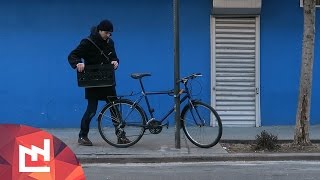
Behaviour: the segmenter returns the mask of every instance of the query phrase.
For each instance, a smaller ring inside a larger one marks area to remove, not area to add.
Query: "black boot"
[[[79,145],[88,146],[92,146],[92,142],[87,138],[89,137],[79,137],[78,141]]]
[[[128,139],[128,138],[124,136],[125,137],[118,137],[118,139],[117,143],[120,144],[127,144],[132,142]]]
[[[117,136],[118,138],[117,143],[120,144],[127,144],[132,142],[126,137],[126,133],[125,132],[122,128],[118,128],[116,131]]]

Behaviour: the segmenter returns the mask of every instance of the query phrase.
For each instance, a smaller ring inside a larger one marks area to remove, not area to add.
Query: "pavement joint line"
[[[241,143],[246,144],[255,143],[256,141],[257,140],[250,139],[244,140],[246,139],[240,140],[242,139],[237,140],[233,139],[222,139],[218,142],[221,143]],[[293,141],[293,139],[281,139],[279,140],[278,138],[278,143],[292,143]],[[320,139],[311,139],[311,141],[310,139],[311,143],[320,143]]]
[[[320,153],[290,153],[286,154],[276,153],[264,154],[242,153],[237,154],[221,155],[202,156],[200,155],[194,156],[196,155],[182,156],[160,156],[162,155],[154,156],[108,156],[110,157],[102,156],[84,157],[78,156],[79,161],[82,163],[155,163],[178,162],[203,162],[226,161],[288,161],[297,160],[320,161]]]

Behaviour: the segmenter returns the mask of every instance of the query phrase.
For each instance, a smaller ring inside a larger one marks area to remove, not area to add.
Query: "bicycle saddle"
[[[146,76],[151,76],[151,74],[149,73],[134,73],[130,75],[132,76],[131,77],[134,79],[140,79]]]

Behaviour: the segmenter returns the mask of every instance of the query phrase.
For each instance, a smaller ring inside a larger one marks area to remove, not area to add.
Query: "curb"
[[[221,154],[205,156],[185,155],[174,156],[170,155],[159,155],[155,156],[137,155],[77,155],[77,157],[82,164],[95,163],[116,163],[120,164],[129,163],[158,163],[181,162],[202,162],[225,161],[286,161],[291,160],[320,161],[320,153],[260,153],[262,154],[254,153],[236,153],[234,154]]]
[[[256,140],[241,140],[227,139],[223,139],[225,140],[220,140],[219,143],[226,143],[241,144],[249,144],[256,143]],[[293,141],[294,140],[285,139],[281,139],[280,141],[279,139],[277,143],[281,144],[282,143],[292,143]],[[309,141],[311,141],[311,143],[320,143],[320,139],[314,139]]]

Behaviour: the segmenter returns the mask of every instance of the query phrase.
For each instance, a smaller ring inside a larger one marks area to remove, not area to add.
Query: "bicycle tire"
[[[99,132],[102,138],[109,144],[115,147],[121,148],[125,148],[131,146],[135,144],[140,140],[143,135],[145,131],[146,117],[143,109],[137,104],[127,99],[119,99],[110,103],[103,107],[99,114],[98,119],[98,126]],[[120,123],[121,129],[123,129],[126,135],[130,142],[125,144],[118,144],[118,137],[115,132],[116,127],[115,129],[114,120]],[[120,115],[111,115],[111,108],[117,108]],[[112,121],[113,117],[114,121]]]
[[[222,135],[222,123],[220,117],[216,111],[209,105],[200,101],[192,101],[191,104],[187,104],[183,109],[181,113],[181,125],[185,134],[190,141],[195,145],[202,148],[208,148],[212,147],[217,144],[220,140]],[[214,126],[210,125],[213,118],[215,124]],[[203,133],[208,133],[207,135]]]

